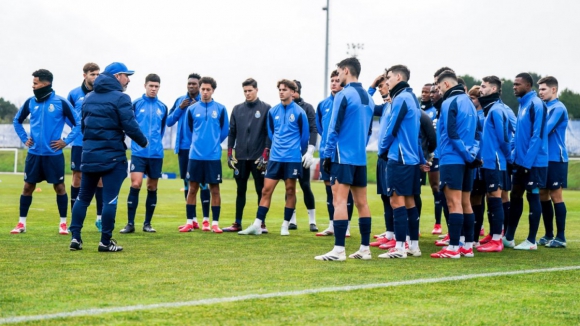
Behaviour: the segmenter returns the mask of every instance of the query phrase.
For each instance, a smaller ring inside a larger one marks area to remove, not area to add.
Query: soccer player
[[[271,147],[271,141],[268,136],[267,125],[267,116],[271,106],[258,98],[258,82],[252,78],[248,78],[242,84],[244,94],[246,101],[234,107],[231,114],[228,138],[228,167],[234,170],[234,177],[237,187],[235,221],[231,226],[223,229],[224,232],[238,232],[242,230],[242,224],[243,213],[246,202],[246,196],[248,179],[251,173],[259,204],[264,186],[264,171],[258,169],[257,162]],[[267,233],[266,225],[261,225],[262,233]]]
[[[406,66],[396,65],[388,69],[386,75],[386,81],[392,101],[390,116],[380,133],[379,154],[387,163],[387,194],[390,198],[390,203],[393,210],[396,245],[386,253],[379,255],[379,258],[405,258],[409,255],[417,257],[421,256],[418,240],[419,232],[419,213],[415,204],[415,195],[420,194],[420,164],[426,164],[421,148],[419,137],[421,112],[419,108],[419,103],[408,83],[410,72]],[[410,238],[410,244],[407,251],[405,246],[408,231]]]
[[[515,172],[512,181],[511,203],[508,226],[503,241],[505,247],[521,250],[537,250],[536,237],[541,217],[542,209],[540,199],[540,189],[546,188],[546,182],[548,166],[548,137],[546,125],[547,115],[547,108],[545,103],[538,97],[536,92],[532,90],[533,80],[529,73],[521,73],[516,76],[513,87],[514,93],[518,98],[519,105],[515,137],[514,140],[515,146],[512,152]],[[527,239],[515,247],[514,237],[520,218],[523,212],[523,195],[525,191],[529,206],[529,221],[530,225]]]
[[[436,85],[431,85],[429,96],[434,108],[436,109],[436,114],[433,120],[433,125],[436,131],[437,146],[433,154],[433,156],[428,174],[429,183],[431,188],[434,199],[434,207],[435,223],[431,233],[434,235],[442,235],[441,218],[442,211],[447,211],[442,204],[445,198],[444,194],[440,191],[439,186],[440,173],[439,170],[439,133],[437,128],[437,124],[443,99]],[[448,246],[448,235],[443,241]],[[444,214],[446,221],[447,226],[447,214]]]
[[[432,121],[436,119],[437,113],[437,111],[432,102],[430,94],[431,94],[431,89],[433,85],[434,84],[428,83],[422,87],[421,96],[421,108],[429,117]]]
[[[495,76],[488,76],[483,78],[482,86],[477,91],[482,95],[477,97],[477,102],[482,108],[485,115],[480,154],[483,164],[479,170],[481,186],[479,188],[487,194],[491,238],[487,239],[476,248],[478,252],[501,252],[503,248],[503,243],[501,239],[503,226],[504,212],[502,198],[502,193],[508,185],[507,167],[511,159],[511,137],[509,133],[510,123],[506,110],[512,110],[500,100],[501,80]],[[477,221],[473,234],[479,232]],[[471,204],[475,213],[476,205]],[[483,221],[483,208],[480,216]],[[472,192],[471,199],[475,198]]]
[[[13,125],[18,136],[25,146],[29,148],[25,164],[24,185],[20,200],[20,217],[16,227],[9,233],[17,234],[26,232],[26,220],[32,200],[32,195],[36,188],[36,184],[45,180],[52,184],[57,196],[56,201],[60,217],[59,234],[64,235],[68,234],[66,219],[67,219],[68,199],[64,182],[64,157],[61,150],[76,139],[80,134],[80,124],[78,116],[69,102],[55,93],[52,88],[53,74],[45,69],[40,69],[32,73],[33,78],[32,87],[34,95],[25,102],[14,117]],[[72,130],[65,139],[61,138],[63,129],[67,119],[72,125]],[[26,132],[22,124],[30,115],[30,135]]]
[[[95,79],[97,78],[100,72],[100,67],[96,64],[91,62],[84,65],[83,70],[83,81],[81,85],[70,92],[67,99],[72,105],[80,119],[81,115],[82,117],[81,109],[83,101],[87,94],[92,92]],[[80,189],[82,172],[80,171],[82,151],[82,136],[78,136],[72,143],[71,154],[71,168],[73,175],[72,174],[71,191],[71,196],[70,200],[71,204],[71,212]],[[103,203],[102,196],[102,182],[99,182],[95,193],[96,201],[96,209],[97,211],[95,224],[98,230],[101,231],[101,220]]]
[[[563,188],[567,188],[568,157],[566,147],[565,135],[568,123],[568,115],[567,110],[563,103],[559,101],[557,96],[558,92],[558,83],[557,79],[551,76],[547,76],[538,81],[539,91],[539,96],[546,104],[548,108],[548,115],[546,127],[548,135],[548,169],[546,186],[540,190],[540,196],[542,208],[542,212],[546,233],[539,241],[539,245],[544,245],[549,248],[566,248],[565,228],[566,216],[567,209],[562,196]],[[554,211],[556,219],[557,233],[555,239],[553,233],[553,221]]]
[[[80,193],[73,208],[71,226],[72,239],[69,247],[71,251],[81,250],[83,245],[81,232],[87,209],[101,179],[103,184],[103,207],[101,240],[98,247],[98,252],[116,252],[124,250],[111,238],[114,227],[119,192],[123,182],[127,175],[127,164],[125,140],[126,134],[141,147],[147,147],[148,141],[140,129],[132,109],[130,96],[123,94],[130,81],[130,77],[135,71],[129,70],[123,63],[115,62],[106,67],[95,81],[94,86],[94,91],[85,98],[82,108],[83,151],[81,166],[82,176]]]
[[[119,232],[123,234],[135,232],[135,216],[139,201],[139,194],[143,181],[144,174],[147,174],[147,187],[146,210],[143,228],[143,232],[153,233],[157,231],[151,226],[151,222],[157,203],[157,194],[158,182],[161,177],[163,163],[164,151],[162,142],[166,126],[167,112],[167,106],[159,100],[157,96],[160,86],[160,77],[155,74],[148,74],[145,79],[145,94],[140,98],[134,101],[132,105],[135,117],[142,132],[148,136],[148,144],[147,148],[142,148],[133,140],[131,146],[132,153],[130,170],[131,184],[127,200],[128,220],[128,224]]]
[[[440,163],[440,189],[444,191],[449,211],[449,246],[436,253],[430,255],[434,258],[448,258],[473,257],[473,238],[474,216],[469,199],[473,181],[472,168],[478,167],[480,162],[476,158],[479,148],[475,139],[477,126],[477,114],[474,106],[464,89],[463,85],[458,83],[456,74],[449,70],[441,73],[437,78],[437,84],[441,93],[443,93],[443,102],[438,123],[438,130],[440,137],[439,147]],[[460,247],[460,240],[462,227],[465,235],[465,244]]]
[[[173,106],[170,110],[167,119],[167,126],[170,127],[177,123],[177,129],[175,141],[175,152],[178,156],[180,176],[184,183],[184,192],[186,201],[189,187],[189,182],[186,178],[189,159],[189,152],[191,144],[192,135],[187,124],[186,115],[187,108],[200,100],[199,87],[199,80],[201,77],[199,74],[193,73],[188,76],[187,89],[187,94],[180,97],[175,101]],[[205,184],[200,186],[200,198],[202,202],[202,212],[204,217],[208,217],[210,209],[210,192],[208,186]],[[194,221],[194,229],[199,229],[198,223]],[[184,226],[183,224],[180,228]]]
[[[302,173],[302,153],[307,150],[309,135],[309,129],[307,117],[305,111],[293,101],[293,95],[297,90],[297,85],[292,80],[282,79],[277,84],[281,103],[270,109],[268,113],[268,134],[272,142],[270,152],[266,151],[265,155],[260,158],[258,167],[262,168],[266,163],[267,166],[262,194],[254,223],[244,230],[237,233],[241,235],[258,235],[262,234],[261,226],[264,222],[271,203],[272,194],[279,180],[284,180],[286,195],[286,203],[284,211],[284,221],[281,228],[281,236],[289,236],[289,224],[295,208],[296,200],[296,181]]]
[[[302,157],[303,167],[302,173],[298,181],[303,193],[304,202],[306,207],[309,220],[309,227],[311,232],[318,232],[315,213],[315,202],[310,183],[310,168],[315,162],[313,155],[318,138],[317,134],[316,117],[315,111],[312,105],[304,101],[301,97],[301,90],[302,86],[300,81],[294,80],[297,86],[297,92],[295,92],[293,96],[294,102],[303,108],[306,113],[308,120],[310,132],[308,149]],[[296,218],[296,212],[294,212],[289,225],[289,230],[297,229]]]
[[[194,223],[197,223],[196,210],[196,196],[201,184],[209,184],[211,196],[212,223],[210,229],[209,217],[203,217],[202,231],[211,231],[218,234],[223,232],[219,227],[219,221],[221,206],[220,190],[219,185],[222,181],[222,168],[220,159],[222,152],[221,144],[228,134],[229,123],[226,109],[223,105],[214,101],[212,96],[218,84],[212,77],[203,77],[199,80],[201,91],[201,101],[194,104],[187,110],[187,121],[192,137],[189,158],[187,178],[189,182],[189,188],[186,207],[187,223],[181,228],[179,232],[190,232],[194,230]]]
[[[363,88],[358,79],[361,69],[360,63],[356,57],[345,59],[338,63],[339,80],[344,89],[335,95],[330,123],[327,132],[327,140],[324,154],[323,168],[331,175],[330,182],[332,186],[335,212],[334,216],[335,242],[334,248],[328,253],[315,257],[316,260],[331,261],[346,261],[345,248],[345,238],[348,225],[347,200],[349,191],[352,191],[353,198],[359,214],[359,226],[361,237],[361,244],[358,251],[348,256],[350,258],[367,260],[372,258],[369,247],[371,227],[371,215],[367,200],[366,148],[371,130],[374,105],[372,98]]]
[[[483,200],[486,193],[486,184],[483,178],[481,167],[474,169],[474,181],[471,193],[470,202],[475,216],[474,233],[474,241],[477,245],[479,242],[479,237],[484,231],[483,225],[485,208],[484,202]],[[480,85],[475,85],[467,92],[476,109],[478,120],[478,128],[482,131],[485,120],[484,112],[480,104],[478,99],[480,95]],[[481,133],[478,134],[478,139],[481,140]],[[478,158],[481,158],[481,150],[478,154]]]

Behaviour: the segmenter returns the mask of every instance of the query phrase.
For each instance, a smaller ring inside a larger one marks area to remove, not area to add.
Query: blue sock
[[[97,187],[95,192],[96,208],[96,214],[100,216],[102,216],[103,208],[103,187]]]
[[[68,207],[69,202],[68,200],[68,196],[66,193],[62,195],[57,195],[56,198],[57,205],[60,216],[61,217],[67,217]]]
[[[371,217],[360,217],[359,220],[359,229],[361,236],[361,245],[368,246],[369,246],[372,221]]]
[[[20,198],[20,217],[27,217],[28,212],[32,202],[32,196],[27,196],[21,195]]]
[[[146,204],[146,211],[144,224],[150,224],[156,207],[157,201],[157,190],[149,191],[149,189],[147,193]]]
[[[220,216],[221,206],[211,206],[212,214],[213,221],[219,221]]]
[[[403,206],[393,210],[394,222],[394,228],[395,238],[397,242],[402,242],[406,241],[407,230],[408,226],[408,217],[406,208]]]
[[[512,198],[511,201],[510,211],[508,225],[505,236],[508,241],[513,241],[517,227],[523,211],[523,198]]]
[[[193,219],[197,217],[196,214],[196,205],[194,205],[186,204],[186,218],[189,219]]]
[[[408,228],[410,239],[410,240],[414,241],[418,241],[419,239],[420,221],[420,217],[419,212],[417,207],[414,207],[410,209],[406,209],[407,214],[408,218]]]
[[[383,203],[384,213],[384,217],[386,229],[386,231],[394,232],[394,215],[392,207],[390,204],[390,197],[389,197],[385,195],[381,195],[381,198]]]
[[[286,221],[290,221],[295,210],[295,208],[291,208],[285,207],[284,210],[284,220]]]
[[[201,190],[200,193],[200,198],[202,202],[202,209],[203,217],[209,217],[210,209],[210,201],[211,197],[210,192],[208,185],[200,185]]]
[[[326,185],[325,187],[327,198],[326,196],[328,215],[329,213],[329,220],[333,220],[334,213],[333,198],[332,190],[330,185]]]
[[[130,187],[130,190],[127,201],[128,219],[128,224],[134,225],[135,224],[134,220],[135,220],[136,211],[139,203],[139,195],[140,189],[138,189]]]
[[[547,200],[549,201],[541,201],[542,212],[542,216],[545,229],[545,236],[549,238],[550,238],[554,237],[553,220],[554,215],[554,211],[551,200]]]
[[[474,242],[474,234],[475,214],[473,213],[469,213],[467,214],[463,214],[464,216],[463,227],[464,231],[465,241],[466,243],[473,242]],[[478,229],[477,234],[479,234],[479,230]]]
[[[348,227],[348,221],[346,220],[334,220],[333,224],[334,226],[335,246],[340,246],[344,247],[345,245],[346,232]]]
[[[555,203],[554,206],[555,215],[557,231],[556,237],[560,240],[565,242],[566,241],[565,234],[565,230],[566,218],[567,210],[564,202],[560,202],[562,203]]]
[[[415,196],[414,194],[415,208],[417,209],[419,217],[420,215],[421,217],[422,207],[422,200],[420,194],[416,194]]]
[[[352,196],[352,192],[349,192],[349,194],[347,200],[347,205],[348,221],[352,221],[351,220],[353,214],[354,206],[354,201]]]
[[[75,202],[78,195],[80,191],[80,187],[75,187],[71,186],[71,191],[70,189],[71,197],[70,196],[71,212],[72,210]]]
[[[264,222],[267,214],[269,210],[269,208],[264,206],[259,206],[257,211],[256,218],[259,219]]]
[[[449,234],[450,239],[449,244],[454,246],[458,246],[461,234],[463,228],[463,224],[464,214],[460,213],[450,213],[449,216],[449,222],[448,226]]]
[[[502,199],[498,197],[488,197],[488,206],[490,218],[490,223],[491,227],[490,232],[492,234],[501,234],[503,223],[504,217],[504,213],[502,205]]]
[[[435,208],[434,207],[435,220],[435,224],[441,224],[442,205],[441,202],[442,193],[441,192],[437,192],[433,194],[434,198],[434,202]]]
[[[527,239],[532,243],[536,243],[536,237],[540,222],[541,218],[541,214],[542,210],[541,205],[539,194],[527,193],[527,198],[529,206],[529,221],[530,227],[528,237]]]
[[[509,201],[502,204],[503,208],[504,219],[503,224],[503,228],[504,232],[507,232],[509,220],[511,206],[511,202]]]
[[[472,205],[472,207],[473,213],[475,217],[474,220],[475,220],[474,225],[474,239],[478,239],[476,240],[479,241],[479,233],[483,224],[484,218],[484,209],[483,205]]]

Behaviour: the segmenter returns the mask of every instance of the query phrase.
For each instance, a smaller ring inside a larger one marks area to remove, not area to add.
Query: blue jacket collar
[[[201,95],[199,92],[195,98],[191,98],[189,94],[190,93],[186,93],[185,97],[190,99],[194,99],[196,102],[200,101],[201,97]]]
[[[351,87],[362,87],[362,84],[359,82],[352,82],[346,85],[345,86],[344,88]]]
[[[546,102],[547,107],[548,106],[551,106],[559,102],[560,102],[559,99],[560,98],[555,98],[555,99],[548,102]]]
[[[148,101],[153,102],[157,101],[157,97],[151,98],[147,96],[145,95],[147,94],[143,94],[142,97],[144,100]]]
[[[533,97],[537,97],[537,95],[536,91],[533,90],[529,92],[522,97],[517,98],[520,105],[524,105],[530,101]]]
[[[457,85],[451,88],[446,91],[442,98],[444,102],[448,98],[462,94],[465,94],[465,92],[464,88],[462,84],[457,84]]]

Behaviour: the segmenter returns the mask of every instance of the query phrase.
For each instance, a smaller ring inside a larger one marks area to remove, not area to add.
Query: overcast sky
[[[303,98],[314,105],[323,99],[325,28],[325,0],[298,0],[288,1],[262,0],[160,1],[140,0],[62,1],[0,1],[0,96],[20,106],[32,93],[32,72],[43,67],[54,73],[53,87],[62,97],[82,83],[82,66],[87,62],[97,62],[102,68],[114,61],[121,61],[136,72],[132,78],[127,93],[134,99],[142,95],[145,75],[156,72],[161,78],[160,99],[170,107],[178,96],[185,94],[188,73],[194,72],[216,78],[218,86],[213,97],[229,109],[243,101],[241,82],[251,76],[259,82],[259,98],[273,105],[279,102],[275,85],[279,78],[299,79],[303,86]],[[386,67],[396,64],[406,64],[411,70],[410,84],[419,92],[422,84],[432,81],[433,72],[441,66],[451,66],[458,74],[470,74],[478,78],[491,74],[512,79],[518,72],[529,71],[557,77],[561,87],[580,92],[577,43],[580,30],[580,0],[489,0],[485,1],[439,0],[394,1],[390,0],[330,0],[330,41],[329,70],[334,69],[335,64],[347,56],[347,43],[362,43],[365,48],[357,52],[363,68],[360,79],[365,87]]]

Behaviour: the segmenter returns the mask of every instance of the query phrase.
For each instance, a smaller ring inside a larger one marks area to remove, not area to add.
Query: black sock
[[[562,203],[556,203],[554,204],[554,208],[556,219],[557,234],[556,237],[560,240],[564,242],[566,241],[565,234],[565,229],[567,210],[564,202],[560,202]]]
[[[372,223],[371,217],[362,217],[360,218],[359,219],[359,228],[361,236],[361,245],[368,246],[369,246],[370,240],[371,227]]]
[[[554,233],[553,222],[554,212],[551,199],[547,201],[541,201],[542,212],[542,216],[545,229],[545,237],[549,238],[553,238],[554,237]]]
[[[128,217],[128,224],[134,225],[135,216],[139,201],[139,195],[140,189],[138,189],[130,187],[130,190],[127,201]]]
[[[529,219],[530,227],[528,237],[528,241],[532,243],[536,243],[536,238],[539,227],[541,216],[542,208],[541,206],[539,194],[533,194],[528,193],[527,198],[529,206]]]
[[[57,206],[59,211],[60,217],[67,217],[68,207],[68,203],[69,203],[68,199],[68,195],[65,193],[65,194],[56,196]]]
[[[72,210],[75,202],[78,195],[80,191],[80,187],[75,187],[71,186],[71,198],[70,196],[71,212]]]
[[[511,200],[508,229],[507,227],[505,236],[508,241],[514,240],[515,233],[520,219],[523,212],[523,198],[514,197]]]
[[[148,190],[146,201],[146,211],[144,225],[151,224],[151,221],[156,207],[157,201],[157,190],[150,191]]]

